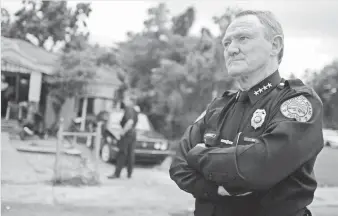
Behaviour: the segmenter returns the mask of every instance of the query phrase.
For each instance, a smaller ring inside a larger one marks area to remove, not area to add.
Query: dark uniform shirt
[[[170,176],[182,190],[192,194],[196,198],[195,209],[195,215],[209,216],[214,215],[239,216],[270,216],[301,215],[296,213],[303,209],[312,202],[317,183],[314,176],[313,169],[316,157],[323,147],[322,120],[322,102],[313,89],[306,86],[299,80],[285,80],[281,78],[277,71],[247,91],[232,93],[228,91],[221,97],[213,100],[209,105],[206,111],[193,125],[189,126],[179,144],[178,150],[170,168]],[[230,196],[221,196],[217,194],[218,186],[223,186],[228,192]],[[195,146],[199,143],[205,143],[207,147]]]
[[[132,131],[135,127],[138,121],[138,112],[136,112],[136,111],[133,107],[129,107],[127,106],[123,109],[125,109],[125,112],[123,117],[120,123],[122,128],[124,128],[125,124],[129,121],[127,120],[133,120],[133,126],[131,130],[126,133],[128,133]]]

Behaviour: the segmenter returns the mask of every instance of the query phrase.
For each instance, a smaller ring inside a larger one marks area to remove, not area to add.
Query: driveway
[[[150,215],[165,216],[187,216],[192,215],[194,201],[192,196],[180,190],[169,178],[168,171],[169,159],[161,166],[152,167],[140,166],[136,167],[134,174],[132,179],[127,179],[125,170],[123,171],[121,179],[113,180],[107,180],[104,176],[110,174],[114,169],[113,165],[101,163],[99,167],[101,175],[102,184],[98,186],[85,187],[53,186],[45,181],[52,179],[53,171],[53,167],[55,156],[51,154],[21,153],[17,152],[9,143],[9,141],[2,137],[2,168],[3,172],[2,187],[2,201],[3,205],[2,212],[6,215],[34,215],[38,216],[51,215],[81,215],[83,216],[97,214],[98,215],[116,215],[127,216],[131,215],[146,216]],[[315,215],[328,216],[336,216],[338,211],[338,188],[324,188],[317,191],[315,201],[311,208]],[[333,182],[332,178],[336,177],[332,171],[332,167],[326,167],[323,171],[321,167],[331,163],[325,162],[330,155],[335,157],[337,152],[328,152],[328,148],[320,158],[319,169],[321,169],[320,179],[328,179]],[[72,156],[63,156],[63,167],[76,172],[80,172],[78,168],[80,165],[79,158]]]

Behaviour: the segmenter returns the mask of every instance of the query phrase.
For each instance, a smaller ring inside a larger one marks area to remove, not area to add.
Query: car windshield
[[[138,118],[138,122],[136,126],[136,129],[146,131],[152,131],[153,129],[153,128],[146,115],[142,113],[139,113]],[[110,114],[110,127],[114,129],[121,129],[120,122],[122,119],[124,113],[122,112],[113,112],[111,113]]]

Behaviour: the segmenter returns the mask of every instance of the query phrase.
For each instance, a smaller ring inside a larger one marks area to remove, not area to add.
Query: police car
[[[135,152],[135,160],[141,162],[160,163],[170,154],[168,140],[166,140],[164,136],[160,134],[155,131],[147,116],[142,113],[138,113],[138,122],[136,126],[136,130],[137,134]],[[108,114],[108,119],[106,125],[106,129],[103,134],[103,141],[101,149],[101,159],[105,162],[111,162],[115,160],[117,155],[118,150],[117,145],[118,141],[115,134],[116,134],[122,131],[120,124],[122,118],[124,113],[123,110],[116,110]]]
[[[338,131],[333,130],[329,129],[323,129],[323,133],[324,141],[325,146],[334,148],[338,148]]]

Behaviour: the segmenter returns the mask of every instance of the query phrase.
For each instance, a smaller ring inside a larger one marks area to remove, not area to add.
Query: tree
[[[165,33],[168,29],[169,26],[167,25],[170,25],[168,15],[169,15],[169,11],[165,3],[161,3],[156,7],[155,7],[148,9],[148,14],[149,18],[145,21],[144,22],[145,28],[146,26],[146,31],[148,31],[158,33]]]
[[[73,49],[84,49],[89,35],[87,29],[86,20],[89,16],[92,10],[91,11],[90,3],[78,3],[75,10],[73,10],[67,6],[67,1],[41,1],[41,2],[30,0],[24,0],[22,8],[14,14],[16,18],[14,22],[10,24],[8,32],[5,36],[12,38],[18,38],[24,40],[51,51],[57,46],[63,46],[66,51]],[[47,43],[51,43],[51,47],[47,47]]]
[[[188,32],[194,21],[194,13],[192,8],[188,8],[183,14],[171,19],[174,23],[170,28],[170,14],[163,3],[155,7],[148,10],[149,16],[145,23],[145,28],[143,32],[139,33],[128,33],[129,37],[127,41],[119,44],[117,62],[124,67],[128,88],[134,88],[138,89],[139,98],[138,102],[142,111],[147,114],[157,130],[165,135],[169,138],[175,138],[180,136],[187,126],[203,111],[214,95],[215,91],[221,92],[233,87],[233,80],[228,77],[225,68],[222,48],[219,37],[214,37],[207,28],[202,29],[201,33],[201,37],[189,36]]]
[[[237,7],[227,7],[222,15],[218,16],[214,16],[213,19],[214,23],[218,25],[221,33],[221,35],[222,37],[231,22],[234,18],[236,14],[242,11],[242,9]]]
[[[307,83],[313,87],[322,100],[323,104],[324,114],[324,120],[325,126],[331,128],[338,129],[338,114],[336,110],[338,109],[338,91],[337,93],[338,87],[338,60],[334,60],[332,63],[326,66],[318,72],[312,71],[306,71]]]
[[[189,31],[193,24],[195,19],[195,10],[193,7],[189,7],[184,13],[180,15],[173,18],[173,24],[172,31],[174,34],[178,34],[182,36],[187,36],[189,32]]]
[[[1,8],[1,35],[3,36],[7,36],[9,32],[10,22],[10,15],[8,11],[4,8]]]
[[[85,93],[87,84],[94,78],[98,67],[97,54],[101,51],[96,47],[89,47],[83,51],[71,50],[70,52],[66,52],[61,56],[57,67],[53,76],[47,78],[46,80],[49,84],[49,90],[52,101],[52,106],[54,110],[55,116],[55,120],[51,127],[51,131],[56,131],[58,126],[58,120],[60,119],[61,109],[67,98],[71,98]]]

